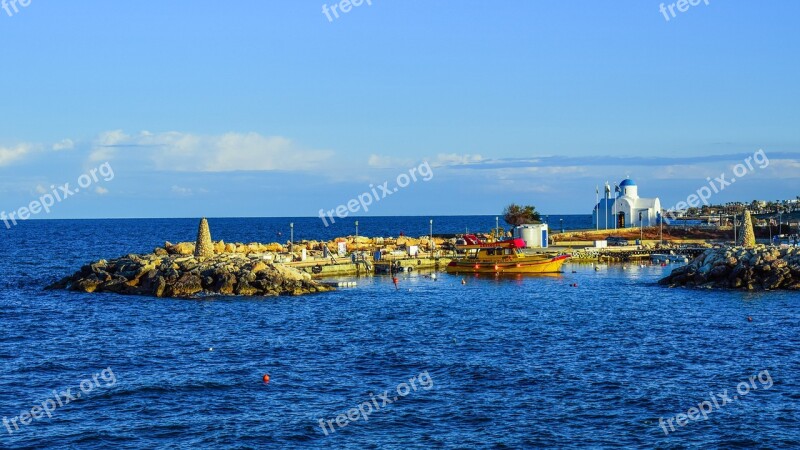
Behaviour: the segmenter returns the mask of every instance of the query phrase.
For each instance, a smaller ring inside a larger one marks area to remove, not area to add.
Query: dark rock
[[[234,291],[237,281],[236,276],[230,273],[222,272],[217,275],[216,280],[217,280],[212,290],[222,295],[233,295]]]
[[[200,277],[188,273],[182,275],[176,282],[168,285],[165,291],[165,295],[171,297],[191,297],[203,290],[202,283]]]
[[[250,285],[248,281],[241,278],[236,285],[234,293],[238,295],[250,296],[259,294],[259,290],[254,287]]]

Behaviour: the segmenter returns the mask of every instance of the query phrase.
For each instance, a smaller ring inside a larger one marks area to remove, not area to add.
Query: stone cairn
[[[749,210],[745,210],[744,214],[743,223],[744,227],[742,231],[741,235],[739,239],[739,245],[745,248],[754,248],[756,244],[752,221],[751,214]]]
[[[214,257],[214,249],[209,227],[208,223],[206,218],[202,218],[199,225],[197,238],[195,246],[194,257]]]

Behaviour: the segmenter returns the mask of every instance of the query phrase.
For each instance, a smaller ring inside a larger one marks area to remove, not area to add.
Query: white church
[[[637,185],[631,179],[627,178],[614,187],[616,198],[612,198],[610,185],[606,182],[604,196],[595,207],[592,215],[594,227],[608,229],[657,225],[661,217],[661,206],[659,198],[639,198]]]

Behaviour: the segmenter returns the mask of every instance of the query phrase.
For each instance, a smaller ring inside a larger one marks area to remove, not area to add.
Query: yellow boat
[[[569,257],[568,255],[551,256],[543,255],[526,255],[520,250],[526,244],[520,239],[516,239],[491,243],[478,242],[474,239],[467,239],[467,245],[457,247],[466,251],[464,258],[453,260],[446,268],[447,273],[507,274],[557,273]]]

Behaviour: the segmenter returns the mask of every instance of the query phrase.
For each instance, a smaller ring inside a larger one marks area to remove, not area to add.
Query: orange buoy
[[[264,374],[266,375],[263,375],[262,380],[265,382],[263,383],[268,383],[270,382],[270,378],[269,374]]]

